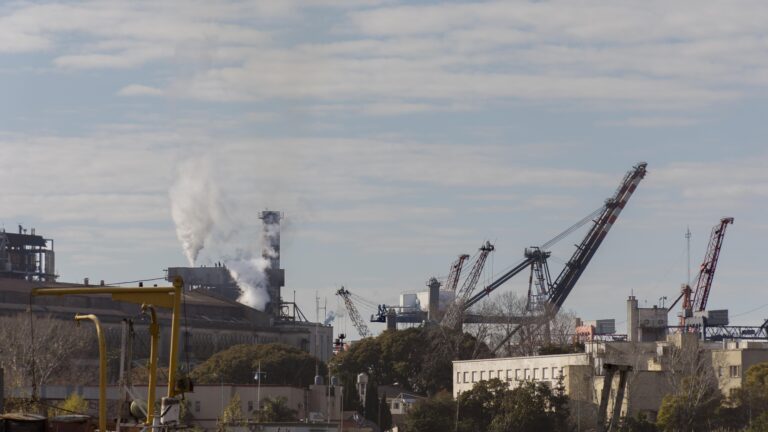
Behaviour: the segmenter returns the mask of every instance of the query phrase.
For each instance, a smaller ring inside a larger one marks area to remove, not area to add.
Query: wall
[[[522,380],[529,379],[545,381],[552,383],[556,382],[560,374],[566,375],[565,366],[589,366],[591,363],[588,354],[578,353],[580,354],[571,354],[525,357],[517,357],[477,360],[453,361],[453,394],[455,398],[459,392],[470,391],[475,382],[497,378],[510,383],[511,386]]]

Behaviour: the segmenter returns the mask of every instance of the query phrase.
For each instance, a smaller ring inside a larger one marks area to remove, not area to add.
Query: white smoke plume
[[[329,311],[323,323],[324,325],[328,325],[332,323],[335,319],[336,317],[336,313],[335,315],[334,311]]]
[[[244,228],[245,222],[239,222],[228,215],[238,213],[236,204],[232,201],[218,188],[210,162],[204,159],[190,159],[180,164],[177,171],[176,179],[169,192],[172,217],[176,227],[176,232],[190,266],[195,266],[202,251],[206,250],[211,262],[220,261],[225,265],[241,291],[239,302],[262,311],[270,300],[266,286],[267,278],[266,271],[269,267],[269,261],[260,256],[257,245],[253,244],[258,238],[254,236],[244,250],[230,240]],[[264,249],[271,253],[278,254],[266,244]],[[248,221],[259,220],[251,216]]]
[[[189,160],[182,163],[178,168],[175,182],[170,189],[171,212],[176,228],[176,232],[190,266],[194,266],[198,257],[213,229],[220,206],[218,200],[220,195],[211,179],[210,165],[202,160]]]
[[[246,258],[231,260],[225,260],[225,264],[230,274],[237,283],[241,291],[238,302],[259,310],[264,310],[266,305],[270,300],[266,287],[267,281],[266,271],[269,267],[269,261],[261,257],[250,257]]]

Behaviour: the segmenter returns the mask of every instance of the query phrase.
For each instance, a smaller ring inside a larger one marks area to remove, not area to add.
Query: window
[[[393,402],[392,407],[394,410],[398,410],[399,408],[399,403],[397,402]]]
[[[543,369],[542,367],[542,379],[548,379],[548,368],[544,367]]]
[[[718,377],[722,377],[723,375],[723,367],[719,366],[721,367],[718,367],[717,371],[717,375]]]
[[[194,404],[194,408],[195,412],[200,412],[201,406],[200,401],[195,401]]]
[[[463,382],[466,383],[468,382],[468,372],[464,372],[463,375]]]
[[[497,378],[501,380],[502,378],[502,376],[503,370],[498,370],[497,373]]]
[[[524,378],[527,380],[529,380],[531,377],[530,369],[526,368],[525,367],[524,374]]]
[[[539,370],[538,368],[534,368],[533,371],[533,376],[532,376],[534,380],[538,379],[539,377]]]
[[[564,369],[562,366],[559,370],[559,377],[564,377]]]
[[[736,378],[740,377],[740,366],[736,365],[729,367],[729,373],[731,378]]]
[[[485,371],[481,371],[480,374],[480,379],[481,381],[485,380]]]
[[[507,369],[506,372],[506,381],[511,381],[513,378],[514,377],[513,372],[511,369]]]
[[[488,377],[489,379],[493,379],[494,377],[494,371],[492,370],[490,371],[489,372]]]
[[[520,369],[515,369],[515,380],[519,381],[520,379],[521,381],[520,370]]]
[[[460,380],[461,374],[462,373],[458,372],[456,374],[456,383],[460,383],[461,382]]]
[[[476,371],[472,371],[472,378],[471,382],[474,383],[476,382]]]

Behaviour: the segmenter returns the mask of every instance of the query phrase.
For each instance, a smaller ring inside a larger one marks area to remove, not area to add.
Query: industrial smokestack
[[[277,317],[280,315],[281,289],[284,285],[284,270],[280,268],[280,222],[283,216],[280,212],[266,210],[260,213],[259,218],[263,221],[262,238],[262,258],[270,264],[266,270],[267,280],[267,290],[269,295],[270,301],[267,307],[267,311]]]

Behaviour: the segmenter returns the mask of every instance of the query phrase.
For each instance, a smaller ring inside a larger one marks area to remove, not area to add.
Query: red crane
[[[671,310],[681,298],[683,299],[682,306],[682,312],[680,316],[680,325],[685,326],[685,318],[693,316],[693,312],[701,312],[705,311],[724,238],[727,225],[734,223],[734,217],[726,217],[721,219],[719,223],[713,227],[705,257],[700,267],[693,289],[688,285],[683,285],[682,291],[680,295],[670,307]]]
[[[496,248],[487,240],[479,249],[479,253],[470,271],[461,288],[457,292],[453,303],[450,305],[443,318],[440,324],[449,327],[454,327],[460,324],[462,314],[465,309],[464,304],[473,292],[479,280],[488,256]]]
[[[444,287],[445,290],[449,290],[455,293],[459,281],[464,262],[469,258],[469,254],[463,254],[458,256],[458,258],[452,265]]]

